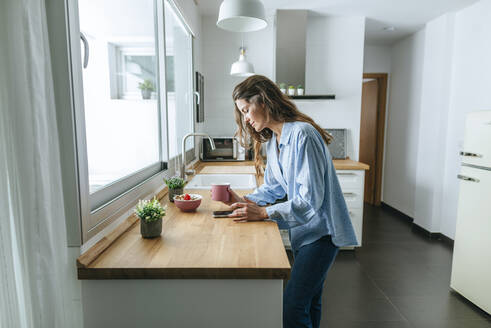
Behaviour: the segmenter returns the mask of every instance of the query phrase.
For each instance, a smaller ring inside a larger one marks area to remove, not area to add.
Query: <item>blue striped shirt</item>
[[[296,250],[302,246],[312,243],[326,235],[331,235],[333,243],[337,246],[357,245],[357,241],[344,198],[339,183],[329,150],[320,134],[311,124],[303,122],[284,122],[278,147],[275,134],[266,144],[267,154],[267,164],[264,177],[264,184],[259,187],[252,193],[246,196],[250,200],[262,206],[273,203],[277,200],[288,196],[288,201],[270,206],[265,209],[270,219],[277,222],[280,229],[290,229],[292,248]]]

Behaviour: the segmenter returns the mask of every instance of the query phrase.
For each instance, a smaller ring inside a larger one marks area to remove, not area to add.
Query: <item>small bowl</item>
[[[178,199],[178,196],[183,196],[186,194],[181,194],[183,195],[178,195],[174,196],[174,203],[181,211],[186,212],[191,212],[196,210],[200,205],[202,200],[202,196],[198,194],[188,194],[192,197],[193,197],[197,198],[193,200],[184,200]]]

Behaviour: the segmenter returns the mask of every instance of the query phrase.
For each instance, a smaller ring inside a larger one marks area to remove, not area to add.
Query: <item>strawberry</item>
[[[186,200],[191,200],[191,196],[189,194],[185,194],[183,199]]]

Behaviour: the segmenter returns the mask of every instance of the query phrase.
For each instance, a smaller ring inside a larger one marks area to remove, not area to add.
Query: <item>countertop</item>
[[[332,161],[336,170],[369,170],[369,165],[361,162],[356,161],[349,159],[341,160],[343,159],[336,159]],[[214,167],[219,166],[241,166],[245,167],[250,166],[254,166],[254,161],[236,161],[234,162],[201,162],[198,167],[201,169],[208,166]],[[234,172],[228,172],[231,173],[249,173],[249,169],[244,168],[244,172],[241,172],[234,170]],[[218,173],[211,169],[207,173]]]
[[[277,225],[273,222],[257,222],[237,223],[228,218],[214,219],[211,212],[215,210],[226,210],[228,206],[211,200],[209,190],[192,190],[203,197],[202,203],[196,212],[186,213],[180,211],[174,204],[169,202],[165,188],[158,196],[162,204],[167,205],[167,213],[163,220],[162,236],[154,239],[143,239],[140,234],[139,219],[133,215],[77,259],[78,279],[288,279],[290,272],[290,266]],[[243,166],[246,171],[251,171],[252,160],[245,162],[199,162],[195,165],[196,173],[200,173],[206,166],[209,173],[220,173],[218,166]],[[350,160],[334,160],[334,166],[340,170],[368,170],[368,165]],[[237,193],[245,195],[253,190],[242,190]],[[258,185],[262,184],[262,178],[258,178]]]
[[[369,165],[349,159],[345,159],[347,160],[333,160],[333,163],[337,171],[338,170],[369,170]]]
[[[163,220],[163,229],[161,237],[153,239],[143,239],[140,234],[139,220],[134,215],[119,227],[120,233],[116,232],[90,249],[77,259],[78,279],[287,279],[290,275],[290,266],[277,225],[273,222],[257,222],[237,223],[228,218],[213,219],[212,211],[229,209],[226,205],[211,200],[209,190],[194,190],[191,192],[203,195],[203,200],[196,212],[186,213],[180,211],[174,204],[169,202],[166,194],[161,200],[161,203],[168,206],[167,213]],[[216,166],[217,163],[201,163],[196,168],[198,173],[205,166]],[[253,190],[243,190],[237,193],[245,195]],[[228,163],[233,166],[238,164]]]

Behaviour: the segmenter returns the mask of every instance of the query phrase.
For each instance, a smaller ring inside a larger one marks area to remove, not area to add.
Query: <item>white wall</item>
[[[452,238],[455,234],[456,214],[459,184],[455,176],[459,173],[460,159],[458,154],[461,149],[463,138],[465,116],[468,112],[480,110],[491,110],[491,94],[490,90],[491,82],[491,44],[490,40],[491,22],[491,1],[483,0],[474,5],[456,13],[455,19],[452,70],[452,84],[450,92],[450,101],[446,134],[445,155],[444,163],[446,163],[443,183],[442,218],[440,229],[442,233]]]
[[[241,43],[241,35],[243,35],[244,45],[246,49],[246,57],[254,66],[256,74],[261,74],[273,79],[274,53],[273,38],[274,40],[273,17],[267,17],[268,27],[260,31],[240,34],[223,30],[216,26],[217,16],[202,16],[202,57],[203,64],[202,71],[205,81],[204,87],[205,99],[205,119],[203,131],[211,135],[221,135],[230,136],[234,134],[236,130],[232,97],[233,87],[245,79],[230,76],[230,70],[232,63],[238,60]]]
[[[358,159],[361,100],[361,89],[363,66],[363,50],[365,21],[363,17],[314,17],[308,19],[306,47],[306,92],[312,94],[336,94],[336,100],[322,101],[296,101],[298,108],[312,117],[322,126],[328,128],[348,128],[350,131],[348,140],[349,144],[348,153],[351,158]],[[223,31],[216,27],[216,17],[206,16],[202,18],[203,46],[203,70],[205,77],[205,116],[204,131],[213,135],[232,135],[236,130],[231,94],[235,85],[244,79],[229,76],[230,65],[238,59],[238,50],[241,43],[240,34]],[[273,17],[268,17],[268,26],[265,30],[244,34],[244,43],[248,60],[254,64],[256,73],[274,79],[274,37]],[[343,35],[338,34],[338,30],[344,30]]]
[[[367,45],[366,43],[364,50],[364,56],[363,73],[389,73],[391,66],[391,52],[392,50],[390,46]]]
[[[415,219],[416,224],[432,232],[440,232],[453,239],[455,232],[459,185],[457,176],[460,166],[459,152],[463,142],[465,115],[471,111],[491,109],[491,94],[488,89],[491,84],[491,44],[488,39],[491,28],[491,2],[484,0],[462,10],[441,16],[426,24],[425,28],[393,46],[391,72],[391,88],[387,140],[387,151],[383,201]]]
[[[322,126],[328,128],[346,128],[350,129],[348,155],[354,159],[358,159],[361,98],[361,87],[363,67],[363,46],[366,20],[362,17],[309,17],[307,26],[306,55],[306,92],[312,94],[336,93],[336,100],[322,101],[296,101],[298,108],[312,117]],[[205,77],[205,118],[204,131],[214,135],[232,135],[236,130],[232,98],[232,91],[235,85],[244,79],[231,77],[229,73],[231,64],[237,60],[241,39],[240,34],[223,31],[216,27],[216,16],[206,16],[202,18],[203,48],[203,70]],[[247,58],[254,66],[257,74],[262,74],[274,80],[274,17],[268,17],[268,27],[262,31],[244,34],[244,44],[247,49]],[[339,30],[345,31],[340,36]]]
[[[297,106],[324,128],[349,128],[347,153],[350,158],[358,161],[361,107],[365,21],[365,17],[325,17],[308,15],[306,50],[306,94],[336,94],[336,100],[316,101],[297,101]]]
[[[425,31],[424,60],[423,67],[421,101],[420,105],[418,141],[415,200],[414,206],[414,223],[432,232],[439,232],[440,228],[442,203],[443,173],[442,169],[445,165],[445,147],[441,147],[445,140],[449,102],[451,78],[451,68],[454,14],[446,14],[426,24]]]
[[[425,31],[419,31],[394,45],[392,53],[389,109],[387,113],[386,148],[386,154],[384,176],[383,196],[384,202],[396,208],[407,215],[414,217],[414,200],[417,162],[416,163],[418,141],[417,137],[419,132],[419,110],[421,95],[421,84],[424,54]]]

